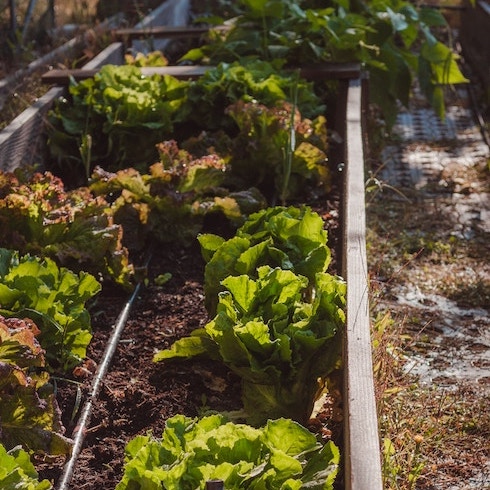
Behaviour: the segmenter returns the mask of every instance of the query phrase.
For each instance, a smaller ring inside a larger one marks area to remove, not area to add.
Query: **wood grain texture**
[[[347,283],[347,323],[344,341],[344,381],[345,453],[345,490],[382,490],[381,460],[373,376],[368,293],[368,279],[365,230],[364,157],[362,135],[362,80],[350,80],[346,104],[346,141],[344,224],[344,277]]]
[[[359,77],[360,73],[360,67],[358,63],[346,64],[321,64],[311,67],[302,67],[300,70],[300,75],[309,80],[345,80]],[[201,65],[181,66],[171,65],[173,66],[155,67],[141,67],[140,69],[142,74],[147,76],[156,75],[170,75],[180,79],[196,79],[214,67]],[[42,76],[42,82],[48,84],[67,85],[72,77],[75,80],[81,80],[92,77],[99,71],[95,68],[91,69],[91,66],[86,66],[81,69],[54,69],[47,72]],[[118,64],[122,64],[122,61],[118,63],[109,60],[107,63]]]
[[[171,39],[182,38],[190,38],[199,37],[210,32],[210,27],[174,26],[151,26],[153,27],[139,28],[122,28],[114,31],[114,35],[118,38],[129,40],[151,37],[156,38],[167,38]],[[213,27],[213,30],[224,31],[229,30],[231,26],[224,25]]]

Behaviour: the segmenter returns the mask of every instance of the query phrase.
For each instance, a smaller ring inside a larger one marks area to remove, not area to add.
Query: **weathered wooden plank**
[[[327,79],[334,80],[358,78],[361,72],[359,63],[352,63],[350,64],[331,64],[317,65],[310,67],[302,67],[300,70],[300,75],[305,78],[311,80],[323,80]],[[147,76],[156,75],[170,75],[182,79],[194,79],[198,78],[213,67],[201,65],[181,66],[172,65],[163,67],[140,67],[142,74]],[[81,80],[92,77],[97,73],[98,69],[74,69],[68,70],[54,69],[47,72],[42,76],[42,82],[48,84],[67,85],[72,77],[75,80]]]
[[[12,171],[21,165],[36,164],[41,160],[42,149],[40,147],[43,143],[41,129],[45,115],[55,99],[63,95],[66,90],[62,87],[53,87],[48,91],[33,104],[16,117],[9,125],[0,132],[0,170],[5,172]]]
[[[351,63],[320,63],[310,66],[302,66],[300,70],[301,76],[309,80],[342,80],[357,79],[361,77],[361,65],[356,62]]]
[[[470,0],[466,0],[467,8],[461,18],[460,40],[464,57],[469,63],[476,74],[480,79],[484,87],[490,87],[490,4],[482,0],[478,0],[473,4]],[[490,99],[490,91],[486,91],[487,103]]]
[[[120,42],[113,42],[102,51],[83,66],[81,70],[84,71],[97,70],[106,64],[120,64],[124,63],[124,50],[125,52],[124,44]]]
[[[147,37],[177,39],[175,38],[188,38],[199,37],[209,32],[211,28],[206,26],[154,26],[156,27],[132,28],[121,28],[114,31],[114,35],[119,38],[130,40]],[[212,27],[213,30],[225,31],[230,29],[230,26],[226,25]]]
[[[381,461],[373,375],[368,292],[368,279],[365,229],[364,156],[362,134],[362,80],[350,80],[347,96],[346,129],[345,195],[343,255],[343,274],[347,284],[347,322],[344,343],[344,377],[345,457],[345,490],[383,490],[382,482]]]
[[[165,67],[142,67],[140,68],[143,75],[147,76],[156,75],[170,75],[182,79],[195,79],[201,76],[212,67],[206,66],[169,66]],[[99,70],[97,69],[75,69],[67,70],[56,69],[46,72],[42,77],[42,82],[47,84],[62,85],[67,85],[72,77],[76,81],[83,80],[95,76]]]

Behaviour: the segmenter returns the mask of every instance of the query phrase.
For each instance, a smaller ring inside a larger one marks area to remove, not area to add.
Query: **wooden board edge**
[[[368,275],[366,251],[366,236],[363,135],[362,128],[362,79],[350,80],[347,92],[345,137],[346,153],[344,184],[345,188],[343,253],[344,257],[343,272],[347,285],[347,321],[344,339],[344,401],[345,431],[344,444],[345,490],[382,490],[381,454],[374,386],[370,324]]]

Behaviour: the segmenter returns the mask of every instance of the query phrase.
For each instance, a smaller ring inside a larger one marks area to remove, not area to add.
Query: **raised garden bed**
[[[137,434],[152,430],[155,435],[160,435],[168,418],[177,413],[195,416],[208,407],[219,412],[240,409],[240,401],[237,377],[221,366],[211,362],[199,362],[183,365],[154,365],[151,360],[155,350],[170,345],[172,341],[203,325],[207,320],[203,299],[204,265],[197,244],[189,249],[161,248],[154,253],[148,268],[149,285],[137,291],[131,311],[123,310],[122,317],[118,317],[128,296],[116,291],[105,291],[101,296],[94,315],[95,341],[90,345],[89,358],[94,360],[103,376],[94,384],[89,372],[82,386],[82,403],[77,405],[75,385],[59,381],[58,385],[65,424],[73,438],[83,429],[83,448],[73,461],[73,467],[65,466],[65,460],[38,462],[41,475],[56,480],[61,488],[113,488],[121,476],[124,444]],[[337,484],[338,488],[375,490],[381,488],[381,473],[371,360],[364,231],[363,122],[363,75],[349,64],[348,70],[330,71],[327,77],[341,78],[335,114],[328,118],[342,143],[332,144],[329,158],[333,167],[339,170],[334,180],[334,190],[328,199],[304,201],[322,216],[329,231],[329,243],[334,252],[334,272],[342,275],[347,283],[346,311],[341,396],[329,399],[312,422],[311,429],[328,439],[327,431],[332,431],[336,442],[341,444],[343,467],[342,475]],[[99,59],[110,53],[103,63],[122,63],[122,44],[114,44]],[[120,324],[129,312],[129,319],[119,338],[111,338],[112,326]],[[315,67],[306,72],[309,78],[325,78],[325,73]],[[162,285],[155,284],[154,279],[171,272],[172,280]],[[185,68],[181,78],[199,76],[199,69]],[[222,224],[210,222],[210,230],[231,233]],[[88,402],[91,412],[84,423],[84,402]],[[336,401],[342,403],[342,417],[338,413],[338,408],[327,405]],[[183,69],[170,67],[157,70],[162,72]],[[39,134],[39,118],[33,130]],[[103,351],[113,359],[105,362]],[[89,70],[98,66],[93,64],[83,69]],[[76,415],[72,420],[71,415],[77,406]],[[57,97],[62,89],[56,87]]]

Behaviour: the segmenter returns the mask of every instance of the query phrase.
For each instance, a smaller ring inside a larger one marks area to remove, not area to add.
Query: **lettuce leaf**
[[[307,206],[295,207],[282,207],[278,206],[265,209],[251,215],[231,239],[227,240],[212,234],[202,234],[198,236],[203,257],[206,261],[204,290],[206,306],[210,315],[215,315],[218,293],[224,289],[221,283],[228,275],[248,274],[256,278],[256,268],[265,264],[293,271],[308,278],[310,282],[310,293],[314,287],[317,272],[326,272],[331,260],[331,252],[327,245],[327,235],[322,218]]]
[[[64,430],[61,421],[61,413],[57,404],[53,388],[49,383],[49,376],[45,369],[44,352],[35,338],[40,332],[36,325],[27,319],[23,320],[16,318],[6,319],[0,316],[0,440],[5,447],[12,448],[20,444],[27,450],[54,454],[67,454],[71,451],[72,441],[63,436]]]
[[[256,428],[243,424],[231,423],[222,413],[193,419],[179,414],[168,419],[161,440],[150,435],[138,436],[126,445],[126,459],[124,475],[115,490],[135,488],[160,489],[179,488],[183,490],[204,489],[207,480],[222,479],[226,489],[283,489],[314,488],[332,490],[339,464],[339,450],[331,441],[322,446],[311,432],[296,422],[286,419],[268,420],[264,427]]]
[[[101,290],[101,285],[92,275],[84,272],[77,274],[65,268],[59,268],[54,261],[48,258],[43,259],[28,255],[21,256],[18,252],[0,248],[0,314],[9,317],[26,317],[32,319],[38,326],[40,330],[39,340],[46,354],[49,365],[52,369],[61,369],[67,371],[85,359],[87,347],[92,337],[90,316],[85,304]]]
[[[31,461],[27,452],[18,447],[14,448],[9,451],[0,443],[0,484],[1,488],[8,489],[37,490],[49,490],[53,488],[52,484],[47,480],[39,481],[38,475]]]

